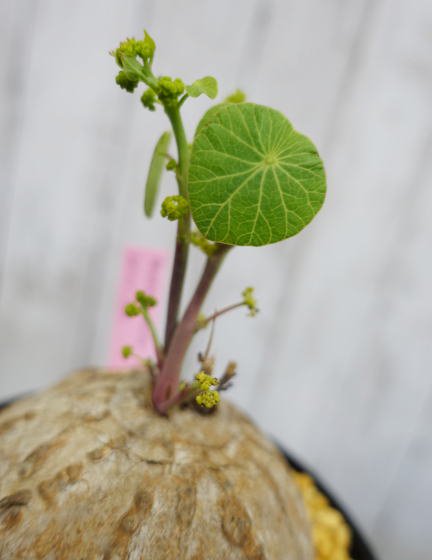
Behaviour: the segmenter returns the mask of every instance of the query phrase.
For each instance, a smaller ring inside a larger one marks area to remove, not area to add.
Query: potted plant
[[[243,306],[251,316],[258,312],[252,287],[245,287],[240,300],[206,316],[203,312],[204,301],[222,264],[236,245],[262,246],[294,236],[310,222],[323,204],[326,186],[323,165],[314,145],[277,110],[245,101],[243,93],[237,92],[207,111],[199,123],[191,145],[187,142],[180,111],[186,101],[204,94],[213,99],[217,94],[217,81],[208,75],[187,86],[179,79],[153,73],[154,41],[145,31],[143,40],[127,39],[112,53],[119,68],[115,82],[129,93],[144,85],[141,102],[150,112],[161,108],[169,118],[177,149],[176,158],[168,153],[171,133],[165,131],[156,144],[146,183],[145,214],[151,216],[155,208],[159,184],[164,168],[176,175],[178,193],[163,200],[161,214],[178,225],[164,339],[160,337],[148,311],[156,302],[152,295],[139,290],[124,310],[128,316],[141,315],[149,328],[155,348],[156,360],[143,360],[143,367],[118,375],[102,370],[85,370],[73,374],[51,389],[9,405],[0,415],[0,558],[142,559],[190,559],[307,560],[315,558],[348,559],[349,533],[340,515],[330,507],[309,478],[294,473],[276,448],[247,417],[220,396],[232,384],[237,366],[231,361],[222,372],[211,354],[212,327],[219,316]],[[179,314],[190,245],[204,252],[206,264],[186,310]],[[195,374],[181,381],[182,362],[196,332],[208,328],[210,341],[199,355]],[[135,353],[128,345],[122,349],[125,359]]]

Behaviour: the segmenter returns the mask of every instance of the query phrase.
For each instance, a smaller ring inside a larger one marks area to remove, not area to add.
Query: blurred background
[[[240,311],[218,322],[214,342],[221,369],[228,359],[237,359],[240,373],[230,397],[250,413],[263,429],[319,472],[353,513],[383,560],[430,560],[432,545],[430,502],[432,491],[432,259],[432,3],[428,0],[181,0],[74,0],[0,0],[0,189],[0,399],[34,390],[54,382],[76,367],[106,364],[123,247],[130,244],[171,250],[175,227],[158,217],[146,222],[141,209],[146,170],[155,140],[167,126],[165,115],[142,110],[138,94],[131,96],[114,85],[116,67],[108,52],[127,36],[140,35],[145,26],[156,41],[155,73],[180,76],[187,82],[210,73],[219,79],[221,98],[241,86],[250,100],[268,104],[284,112],[297,128],[311,137],[323,155],[328,177],[328,198],[321,213],[300,235],[282,243],[258,249],[237,248],[229,257],[208,302],[208,310],[237,300],[244,286],[254,284],[262,312],[253,320]],[[183,115],[190,135],[210,101],[201,98],[186,103]],[[193,253],[189,291],[202,263],[199,255]],[[165,179],[164,194],[175,193],[172,178]],[[191,351],[190,369],[196,365]]]

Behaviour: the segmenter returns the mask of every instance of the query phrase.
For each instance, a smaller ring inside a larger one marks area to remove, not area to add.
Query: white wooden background
[[[162,73],[179,75],[188,81],[210,72],[218,77],[223,95],[241,85],[254,101],[270,104],[286,113],[295,126],[315,139],[327,165],[329,192],[324,210],[308,229],[288,242],[260,249],[238,249],[230,257],[209,301],[209,308],[235,300],[244,285],[255,284],[262,313],[252,321],[241,312],[218,324],[216,343],[221,365],[229,358],[237,358],[241,372],[231,397],[248,410],[262,426],[321,473],[349,506],[384,560],[429,560],[432,555],[432,375],[432,263],[430,251],[432,228],[432,2],[426,0],[236,0],[0,0],[1,89],[0,94],[0,396],[4,397],[42,387],[80,365],[105,363],[121,248],[128,243],[169,248],[175,230],[159,218],[147,223],[141,215],[142,187],[154,139],[167,126],[163,115],[142,111],[138,100],[113,85],[114,64],[107,52],[127,35],[137,35],[145,25],[158,42],[156,68]],[[191,134],[207,101],[188,102],[185,117]],[[194,272],[200,268],[199,256],[193,256]],[[166,192],[174,189],[168,180]]]

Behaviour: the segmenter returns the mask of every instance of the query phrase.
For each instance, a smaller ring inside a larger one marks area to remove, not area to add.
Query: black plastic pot
[[[326,496],[333,507],[342,513],[352,532],[352,542],[350,552],[351,558],[354,560],[378,560],[377,556],[372,552],[371,548],[363,536],[357,525],[353,520],[352,517],[334,496],[332,492],[328,490],[326,486],[318,476],[295,457],[280,446],[278,446],[280,450],[289,463],[295,470],[309,474],[313,478],[316,485],[321,492]]]
[[[352,535],[352,544],[350,552],[352,560],[379,560],[372,552],[370,547],[365,540],[357,526],[354,522],[351,516],[346,510],[327,488],[316,474],[290,453],[281,447],[276,443],[289,464],[297,471],[304,472],[312,476],[316,485],[321,492],[326,495],[330,502],[337,510],[341,512],[351,529]],[[0,411],[19,399],[20,397],[0,402]]]

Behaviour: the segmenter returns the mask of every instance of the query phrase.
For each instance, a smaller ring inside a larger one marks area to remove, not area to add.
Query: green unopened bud
[[[161,100],[171,99],[175,99],[184,92],[185,88],[183,81],[179,78],[173,79],[167,76],[163,76],[158,79],[159,90],[158,95]]]
[[[138,80],[128,77],[126,73],[122,70],[117,75],[115,79],[116,83],[123,89],[131,93],[134,91],[138,84]]]
[[[199,313],[197,318],[196,321],[196,328],[198,329],[202,329],[206,327],[208,323],[208,321],[206,315],[203,313]]]
[[[129,317],[131,317],[139,315],[140,311],[136,304],[134,303],[130,303],[126,305],[124,309],[125,314]]]
[[[136,292],[136,299],[139,304],[145,309],[155,306],[157,303],[156,299],[150,295],[147,294],[143,291],[141,290]]]
[[[141,97],[141,101],[144,107],[148,108],[151,111],[155,111],[156,108],[155,105],[157,98],[155,93],[152,89],[148,88],[150,89],[145,90]]]
[[[117,63],[120,67],[123,67],[125,58],[136,58],[137,56],[141,58],[144,65],[151,64],[154,54],[156,46],[154,41],[146,31],[144,31],[144,37],[141,41],[134,38],[128,38],[120,43],[119,47],[111,53],[114,56]]]
[[[153,58],[156,47],[155,43],[151,36],[144,29],[144,39],[140,42],[141,46],[139,54],[143,59],[146,58],[151,62]]]
[[[170,158],[167,163],[166,166],[166,170],[171,171],[175,170],[177,166],[177,162],[174,159]]]
[[[257,307],[257,303],[255,298],[254,295],[254,288],[252,287],[247,287],[242,291],[243,301],[244,305],[248,307],[249,309],[249,315],[251,316],[255,316],[258,311]]]
[[[230,103],[241,103],[245,101],[246,99],[246,95],[242,90],[238,89],[235,91],[225,99],[225,102]]]
[[[121,352],[122,352],[122,356],[126,359],[130,357],[133,353],[133,348],[130,346],[123,346]]]
[[[187,200],[183,196],[179,195],[175,195],[166,197],[162,204],[161,211],[161,215],[171,221],[177,220],[187,214],[189,210],[189,204]]]

